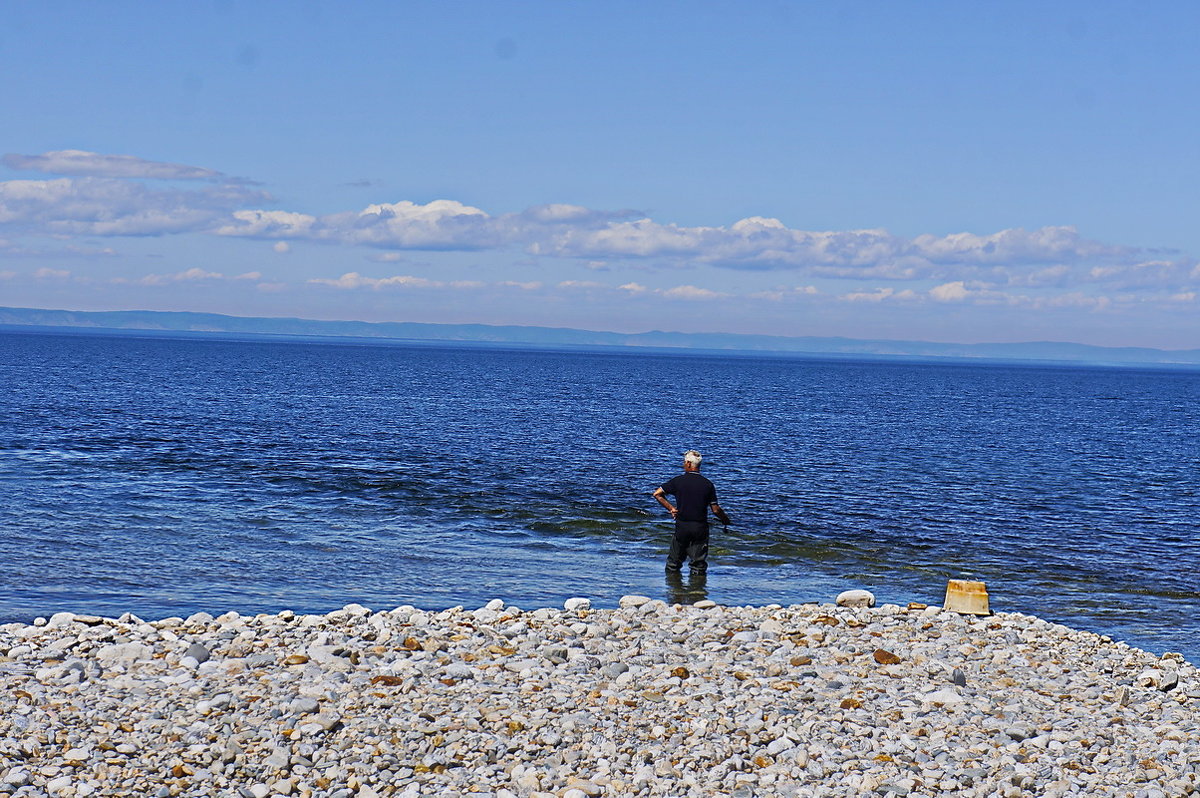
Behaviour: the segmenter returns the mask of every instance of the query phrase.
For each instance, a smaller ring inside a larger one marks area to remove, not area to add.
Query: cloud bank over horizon
[[[422,203],[405,200],[319,215],[257,207],[274,201],[269,193],[205,167],[155,162],[131,156],[69,150],[33,155],[6,154],[2,160],[11,168],[82,177],[0,181],[0,230],[9,235],[130,237],[196,233],[284,242],[309,241],[396,251],[465,251],[521,250],[531,255],[586,261],[658,261],[665,265],[696,264],[747,271],[793,271],[836,278],[890,280],[937,279],[978,279],[999,284],[1028,285],[1074,282],[1118,283],[1127,287],[1196,279],[1198,262],[1194,258],[1084,238],[1073,225],[1049,225],[1039,228],[900,237],[882,229],[815,231],[790,228],[778,219],[756,215],[719,226],[686,226],[656,220],[632,210],[609,211],[551,202],[517,212],[494,214],[449,198]],[[214,184],[198,188],[146,181],[202,180]]]
[[[274,254],[292,257],[298,246],[316,245],[324,251],[361,250],[377,263],[404,261],[406,253],[455,253],[545,261],[557,275],[544,280],[494,273],[487,279],[457,279],[435,273],[365,275],[358,269],[296,279],[280,273],[265,279],[257,267],[231,278],[207,266],[108,278],[108,284],[164,287],[237,280],[267,293],[295,289],[353,291],[517,292],[530,297],[644,303],[652,299],[689,303],[737,300],[744,307],[777,305],[962,306],[1101,312],[1150,304],[1169,309],[1194,308],[1200,291],[1200,266],[1194,257],[1087,238],[1071,225],[905,237],[880,229],[802,230],[762,215],[711,226],[685,226],[630,210],[606,210],[550,202],[514,212],[495,213],[452,199],[371,203],[360,209],[318,214],[268,207],[281,204],[266,190],[211,168],[78,150],[62,150],[33,155],[8,154],[1,159],[10,169],[49,175],[48,179],[13,179],[0,182],[0,258],[33,260],[64,255],[63,242],[74,253],[115,253],[111,240],[195,235],[209,240],[269,242]],[[562,272],[578,267],[594,275],[617,268],[661,276],[658,286],[632,280],[564,279]],[[31,279],[101,284],[103,278],[44,268]],[[777,277],[774,284],[751,286],[750,276]],[[20,276],[6,269],[6,282]],[[713,276],[706,285],[697,273]]]

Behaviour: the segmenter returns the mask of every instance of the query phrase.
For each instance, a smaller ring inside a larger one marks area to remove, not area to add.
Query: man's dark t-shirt
[[[709,532],[708,513],[710,504],[717,503],[715,487],[711,481],[697,472],[691,471],[677,476],[660,486],[666,494],[674,495],[678,512],[675,519],[677,537],[690,539],[707,537]]]

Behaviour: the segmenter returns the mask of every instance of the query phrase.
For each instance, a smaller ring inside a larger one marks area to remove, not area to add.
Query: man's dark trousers
[[[708,523],[703,523],[703,530],[695,528],[702,526],[695,522],[677,522],[667,559],[666,567],[667,571],[681,571],[685,557],[690,563],[690,570],[695,573],[706,572],[709,547]]]

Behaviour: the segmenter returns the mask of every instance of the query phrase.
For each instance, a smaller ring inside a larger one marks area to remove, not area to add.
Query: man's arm
[[[661,505],[670,513],[672,517],[675,517],[678,511],[666,498],[666,493],[661,486],[654,491],[653,496],[658,502]]]
[[[731,522],[729,517],[717,502],[711,502],[710,507],[715,516],[724,524],[727,525]]]

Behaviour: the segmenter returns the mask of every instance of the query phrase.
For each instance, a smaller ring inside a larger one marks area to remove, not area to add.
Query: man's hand
[[[671,505],[671,503],[667,500],[665,491],[660,487],[654,491],[653,496],[671,515],[674,519],[678,512],[677,508]]]

